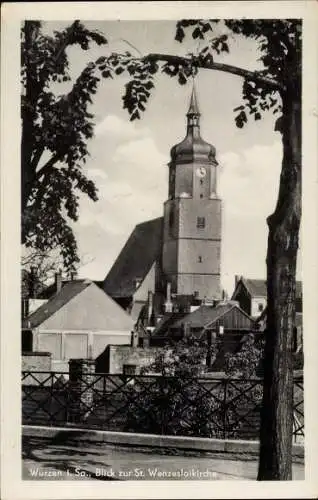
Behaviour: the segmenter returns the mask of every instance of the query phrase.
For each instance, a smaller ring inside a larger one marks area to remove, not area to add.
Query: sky
[[[85,173],[95,182],[99,192],[99,201],[95,203],[81,195],[79,221],[72,226],[77,238],[82,265],[79,270],[79,276],[99,280],[103,280],[136,224],[163,215],[163,203],[168,197],[168,165],[171,147],[184,138],[186,130],[186,114],[192,88],[192,82],[180,87],[176,79],[160,74],[145,113],[140,121],[129,122],[128,112],[122,108],[122,97],[127,76],[102,81],[91,109],[95,116],[95,134],[89,145],[90,157],[85,166]],[[267,236],[266,217],[272,213],[276,203],[282,154],[280,133],[274,131],[274,116],[268,112],[260,122],[252,120],[241,130],[235,126],[233,108],[241,104],[242,79],[237,76],[201,69],[195,81],[201,115],[201,136],[216,147],[219,166],[219,194],[223,201],[221,281],[224,288],[230,295],[234,290],[234,275],[265,279]],[[200,50],[199,42],[190,37],[182,44],[174,40],[175,21],[124,21],[84,22],[91,29],[97,29],[105,35],[109,42],[107,46],[93,48],[86,52],[73,47],[69,51],[71,74],[75,78],[89,61],[116,51],[133,51],[132,44],[140,53],[159,52],[183,55]],[[243,67],[250,70],[262,68],[255,41],[231,38],[229,54],[214,57],[216,61]],[[48,22],[43,25],[47,33],[63,27],[68,23]],[[298,278],[301,272],[301,256],[299,256]]]

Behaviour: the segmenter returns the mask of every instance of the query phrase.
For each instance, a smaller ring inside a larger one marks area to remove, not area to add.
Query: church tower
[[[195,88],[193,87],[187,118],[187,131],[185,139],[171,149],[171,160],[169,164],[169,196],[164,205],[164,224],[162,265],[165,281],[171,284],[171,292],[179,296],[185,296],[195,295],[200,299],[221,299],[220,278],[221,223],[221,201],[217,195],[217,170],[216,151],[214,147],[203,140],[200,134],[200,115]]]

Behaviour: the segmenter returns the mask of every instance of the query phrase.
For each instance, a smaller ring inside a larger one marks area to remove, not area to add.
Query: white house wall
[[[52,371],[68,371],[68,363],[71,358],[86,358],[91,357],[95,359],[103,352],[108,345],[130,345],[131,333],[126,331],[90,332],[58,332],[38,331],[35,335],[35,350],[42,352],[52,352]]]
[[[252,317],[256,317],[260,316],[264,309],[266,308],[267,302],[266,298],[262,297],[253,297],[251,301],[251,315]],[[259,307],[260,306],[262,307],[261,311]]]

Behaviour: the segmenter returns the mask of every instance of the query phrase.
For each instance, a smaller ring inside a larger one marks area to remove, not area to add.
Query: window
[[[127,376],[132,376],[136,374],[136,365],[130,364],[124,364],[123,367],[123,374]]]
[[[259,303],[258,306],[258,311],[261,312],[263,311],[264,307],[262,303]]]
[[[200,198],[202,199],[203,198],[203,194],[200,194]]]
[[[201,263],[202,263],[202,256],[199,256],[198,258],[198,262]]]
[[[205,228],[205,217],[197,217],[197,228],[201,228],[199,229]]]

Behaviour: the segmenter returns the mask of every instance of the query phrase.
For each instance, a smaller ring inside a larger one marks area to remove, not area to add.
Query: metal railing
[[[231,378],[192,378],[181,380],[175,377],[167,377],[152,375],[133,375],[89,374],[79,375],[75,380],[69,379],[69,373],[23,371],[22,376],[22,423],[34,425],[73,426],[130,432],[140,432],[158,434],[226,438],[257,439],[259,434],[260,412],[262,401],[262,380],[258,378],[253,379]],[[294,377],[294,413],[293,432],[294,438],[304,436],[303,377]]]

